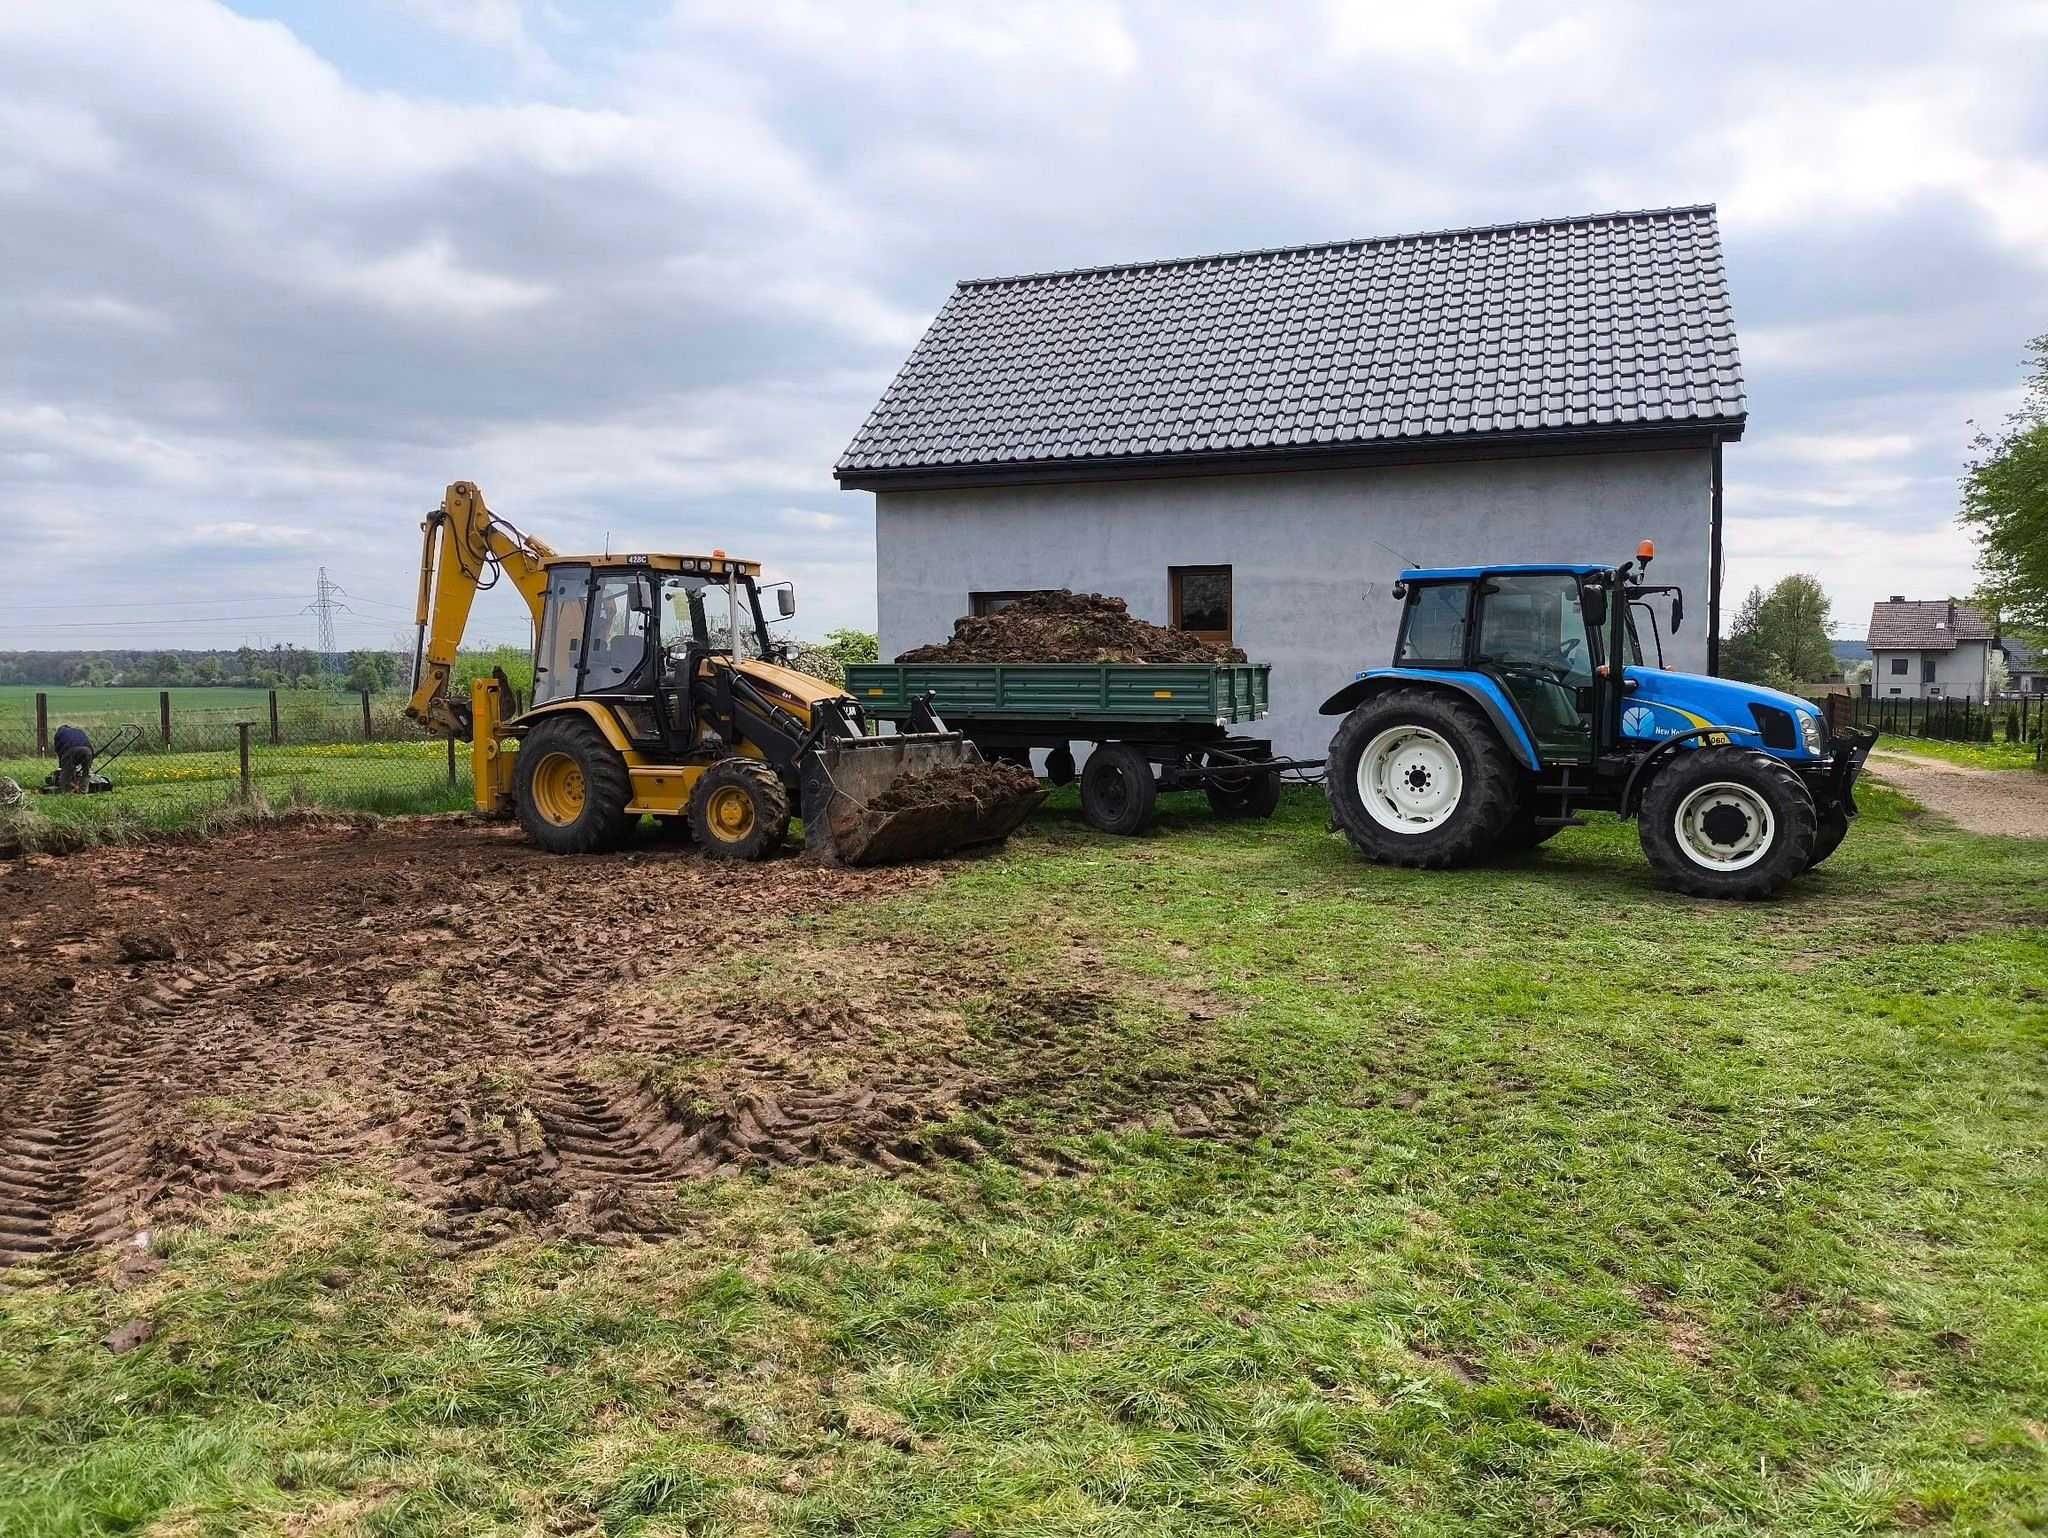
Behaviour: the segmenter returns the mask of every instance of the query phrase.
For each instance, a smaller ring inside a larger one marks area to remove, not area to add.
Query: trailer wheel
[[[1211,808],[1218,817],[1229,819],[1263,819],[1272,817],[1278,806],[1282,787],[1279,770],[1230,769],[1210,755],[1206,767],[1214,777],[1204,787]]]
[[[721,859],[754,861],[766,859],[782,846],[792,814],[788,792],[775,772],[761,761],[737,756],[718,760],[699,779],[689,802],[690,828],[699,847],[708,856]]]
[[[1679,752],[1654,778],[1644,794],[1639,815],[1639,837],[1646,856],[1668,886],[1689,896],[1731,899],[1757,899],[1772,896],[1811,865],[1819,821],[1810,793],[1791,768],[1762,752],[1730,745]]]
[[[534,841],[552,853],[573,854],[601,852],[618,848],[625,840],[634,821],[624,810],[631,797],[630,779],[622,759],[590,721],[579,715],[562,715],[541,721],[525,736],[516,758],[515,805],[520,822]]]
[[[1125,743],[1115,742],[1096,745],[1081,772],[1081,802],[1084,818],[1099,831],[1126,836],[1138,834],[1150,824],[1159,791],[1151,763],[1137,748]]]
[[[1498,844],[1524,794],[1519,770],[1484,715],[1461,698],[1432,689],[1396,689],[1366,701],[1351,712],[1332,739],[1327,772],[1327,790],[1335,819],[1357,850],[1373,861],[1417,868],[1445,868],[1482,858]]]

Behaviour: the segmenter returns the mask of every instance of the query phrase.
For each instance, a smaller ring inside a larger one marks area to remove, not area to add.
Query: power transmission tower
[[[353,613],[341,600],[347,596],[344,589],[330,579],[324,564],[319,568],[314,602],[307,609],[317,617],[319,656],[317,666],[320,672],[339,670],[334,623],[335,612]]]

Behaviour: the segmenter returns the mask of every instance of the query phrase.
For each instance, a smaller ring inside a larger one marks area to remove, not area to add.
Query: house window
[[[1923,658],[1921,680],[1923,684],[1932,684],[1936,678],[1936,660],[1932,658]]]
[[[1897,687],[1893,687],[1888,690],[1889,695],[1894,696],[1898,696],[1902,694],[1902,690]]]
[[[1934,698],[1941,697],[1942,692],[1940,686],[1929,685],[1924,691],[1926,696],[1930,698]]]
[[[1895,676],[1903,676],[1908,673],[1909,663],[1906,657],[1901,656],[1890,659],[1890,673]]]
[[[1225,647],[1232,645],[1232,572],[1229,566],[1169,567],[1172,627],[1195,634],[1211,645]]]
[[[2028,683],[2029,691],[2038,694],[2048,694],[2048,674],[2030,676]]]
[[[985,616],[999,613],[1021,599],[1038,595],[1053,590],[1041,589],[975,591],[969,593],[969,612],[976,616]]]

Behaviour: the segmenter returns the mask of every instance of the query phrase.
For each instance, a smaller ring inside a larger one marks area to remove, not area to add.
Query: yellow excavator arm
[[[474,483],[456,481],[447,488],[443,504],[423,521],[423,544],[417,603],[417,637],[412,696],[406,714],[430,730],[463,738],[472,732],[466,702],[450,700],[449,686],[472,605],[478,591],[507,576],[525,600],[538,627],[547,581],[544,562],[556,552],[490,512]]]

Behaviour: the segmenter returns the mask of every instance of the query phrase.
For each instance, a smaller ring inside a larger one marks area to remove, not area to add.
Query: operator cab
[[[710,658],[767,659],[778,654],[763,607],[759,565],[714,553],[710,556],[565,557],[548,560],[542,617],[536,643],[532,708],[576,698],[603,698],[613,709],[624,731],[637,745],[687,747],[695,738],[691,681],[707,672]],[[787,581],[772,584],[778,621],[795,614],[794,588]]]
[[[1396,667],[1478,673],[1494,681],[1515,702],[1542,757],[1547,762],[1591,763],[1600,743],[1612,584],[1627,571],[1592,565],[1509,565],[1493,567],[1415,569],[1403,572],[1395,588],[1404,605],[1394,659]],[[1658,667],[1663,667],[1661,641],[1652,612],[1642,600],[1650,594],[1671,593],[1673,630],[1683,612],[1676,588],[1644,588],[1631,583],[1626,587],[1625,666],[1645,666],[1644,631],[1648,632]]]

